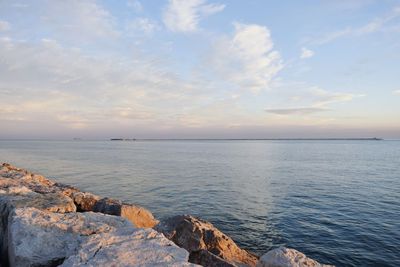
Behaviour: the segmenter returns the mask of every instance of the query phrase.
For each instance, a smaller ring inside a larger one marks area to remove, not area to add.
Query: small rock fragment
[[[286,247],[279,247],[281,248],[274,249],[268,252],[262,256],[257,264],[257,267],[333,267],[333,265],[325,265],[307,257],[307,256],[300,252],[294,249],[284,248]]]

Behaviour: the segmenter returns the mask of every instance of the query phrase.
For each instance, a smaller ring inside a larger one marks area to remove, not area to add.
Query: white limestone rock
[[[279,247],[281,248],[274,249],[268,252],[262,256],[256,266],[259,267],[333,267],[333,265],[329,265],[321,264],[314,260],[309,258],[304,254],[294,249],[284,248],[286,247]]]
[[[20,208],[13,211],[9,216],[8,231],[8,250],[10,266],[51,266],[58,263],[62,263],[65,258],[76,253],[80,245],[88,236],[100,233],[111,232],[121,228],[133,228],[132,224],[124,218],[89,212],[85,213],[67,213],[63,214],[44,211],[34,208]]]
[[[166,238],[161,234],[152,229],[132,229],[125,228],[116,232],[106,233],[90,236],[85,243],[83,243],[78,253],[65,260],[61,266],[65,267],[86,266],[96,266],[103,267],[113,266],[117,267],[128,266],[139,266],[143,267],[148,266],[200,266],[188,263],[188,259],[189,253],[185,250],[177,246]]]
[[[43,210],[53,212],[74,212],[76,208],[72,200],[60,193],[40,194],[33,191],[24,186],[18,187],[11,186],[0,190],[0,214],[1,218],[0,223],[0,263],[7,263],[8,259],[8,238],[7,231],[9,214],[18,208],[33,207]]]

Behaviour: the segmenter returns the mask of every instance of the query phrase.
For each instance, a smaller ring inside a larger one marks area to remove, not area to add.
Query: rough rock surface
[[[121,228],[133,228],[132,224],[124,218],[90,212],[84,213],[67,213],[63,214],[44,211],[39,210],[35,208],[23,208],[16,209],[9,215],[8,236],[8,246],[9,262],[11,266],[49,266],[55,263],[61,262],[67,257],[76,253],[80,244],[88,236],[100,233],[111,232]]]
[[[34,192],[26,187],[23,186],[19,187],[9,187],[4,189],[0,189],[0,214],[1,218],[0,223],[0,261],[7,262],[8,255],[7,257],[8,240],[7,231],[9,214],[13,212],[16,208],[32,207],[51,212],[74,212],[76,208],[72,200],[60,193],[41,194]]]
[[[203,250],[195,251],[191,252],[189,258],[189,262],[193,262],[198,264],[202,266],[213,267],[232,267],[237,266],[217,256],[206,250],[202,249]]]
[[[257,267],[333,267],[333,265],[325,265],[307,257],[302,253],[294,249],[284,248],[286,247],[279,247],[281,248],[274,249],[268,252],[261,257],[259,263],[258,261]]]
[[[39,194],[43,194],[58,193],[72,199],[75,204],[78,211],[92,211],[112,215],[120,216],[129,219],[136,227],[146,227],[151,228],[159,222],[154,217],[151,212],[144,208],[136,205],[124,203],[118,200],[106,198],[102,198],[93,194],[85,192],[80,192],[77,188],[60,183],[56,183],[40,175],[33,174],[23,169],[17,168],[7,163],[3,163],[0,168],[0,193],[10,187],[21,187],[23,186]]]
[[[73,186],[67,185],[60,183],[56,183],[48,179],[41,175],[34,174],[23,169],[17,168],[7,163],[3,163],[0,167],[0,189],[4,189],[8,187],[17,186],[24,186],[30,189],[34,192],[42,194],[53,193],[60,193],[70,198],[73,192],[78,192],[79,190]]]
[[[73,199],[78,211],[94,211],[94,207],[96,204],[96,203],[102,198],[98,196],[90,193],[84,192],[73,192],[71,196]]]
[[[221,232],[210,223],[185,214],[182,216],[176,216],[160,222],[160,224],[155,227],[156,230],[163,233],[168,238],[173,241],[179,246],[189,251],[194,256],[191,256],[192,262],[200,264],[212,260],[209,254],[200,251],[205,250],[235,266],[255,266],[258,260],[257,257],[244,250],[239,248],[232,239]]]
[[[79,192],[81,191],[77,188],[66,184],[60,183],[55,183],[54,186],[56,189],[58,191],[68,197],[72,198],[72,195],[77,192]]]
[[[76,207],[72,199],[67,197],[60,193],[54,193],[42,194],[34,192],[27,187],[21,186],[23,187],[9,187],[5,189],[0,189],[0,213],[3,217],[3,213],[5,210],[9,211],[12,209],[26,207],[33,207],[44,210],[52,212],[57,212],[61,213],[70,212],[76,212]]]
[[[61,266],[65,267],[76,266],[130,266],[195,266],[197,265],[187,263],[189,254],[186,250],[178,247],[159,233],[151,229],[131,229],[124,228],[117,232],[99,234],[89,237],[85,243],[83,243],[79,253],[68,258],[64,262]]]
[[[107,198],[103,198],[96,202],[93,208],[93,212],[99,212],[112,215],[120,216],[126,218],[132,222],[135,226],[139,227],[150,228],[156,225],[159,222],[153,216],[151,212],[144,208],[139,206],[124,203],[118,200]]]
[[[8,247],[8,240],[7,231],[9,214],[16,208],[29,207],[33,207],[44,210],[54,212],[72,212],[76,211],[76,207],[71,199],[63,194],[63,190],[57,187],[54,182],[40,175],[33,174],[25,170],[17,168],[9,164],[4,163],[0,167],[0,214],[1,218],[0,223],[0,262],[7,263],[8,259],[8,255],[7,251]]]

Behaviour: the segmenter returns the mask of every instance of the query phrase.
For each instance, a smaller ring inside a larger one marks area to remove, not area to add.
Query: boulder
[[[79,192],[81,191],[77,188],[66,184],[56,182],[53,187],[55,187],[57,191],[67,196],[72,198],[72,195],[77,192]]]
[[[82,245],[78,253],[67,258],[61,266],[63,267],[82,266],[102,266],[106,267],[111,266],[176,266],[198,266],[193,264],[188,263],[188,259],[189,253],[185,250],[176,246],[176,245],[167,239],[161,234],[152,229],[128,228],[123,228],[116,232],[106,233],[90,236]]]
[[[279,247],[281,248],[274,249],[268,252],[262,256],[257,264],[257,267],[333,267],[333,265],[329,265],[321,264],[314,260],[309,258],[302,253],[294,249],[284,248],[286,247]]]
[[[0,256],[1,262],[7,262],[7,256],[8,240],[7,231],[9,214],[18,208],[33,207],[43,210],[53,212],[73,212],[77,210],[72,200],[60,193],[39,194],[24,186],[18,186],[16,187],[9,187],[0,189],[0,214],[1,218],[0,223]]]
[[[77,206],[77,210],[80,211],[94,211],[94,207],[96,204],[101,198],[98,196],[90,193],[84,192],[74,192],[71,196],[74,201],[75,205]]]
[[[127,204],[122,202],[118,200],[108,198],[104,198],[97,201],[93,208],[93,212],[99,212],[112,215],[120,216],[126,218],[133,223],[136,227],[149,228],[155,226],[158,222],[153,216],[151,212],[146,209],[142,207],[131,204]]]
[[[21,180],[22,182],[34,184],[39,184],[47,186],[51,186],[54,185],[54,182],[48,179],[41,175],[33,174],[29,172],[26,170],[15,167],[7,163],[3,163],[0,168],[0,177],[6,178],[10,178],[16,180]]]
[[[0,177],[16,179],[19,179],[25,175],[28,174],[28,171],[18,168],[15,167],[10,164],[6,163],[2,163],[2,164],[0,167]]]
[[[191,255],[192,262],[200,264],[206,262],[208,262],[213,259],[210,255],[200,251],[205,250],[213,254],[226,262],[235,266],[255,266],[258,260],[256,256],[238,247],[234,241],[216,228],[209,222],[187,215],[173,217],[160,222],[155,228],[158,231],[162,233],[180,247],[184,248],[194,255]]]
[[[42,194],[34,192],[30,189],[24,186],[19,186],[17,187],[9,187],[5,189],[0,189],[0,212],[1,216],[6,216],[2,212],[6,210],[9,212],[12,209],[24,207],[36,207],[36,208],[48,211],[55,212],[65,213],[66,212],[76,212],[76,207],[72,199],[60,193],[54,193]]]
[[[0,168],[0,190],[11,186],[23,186],[27,187],[33,191],[37,193],[43,194],[52,193],[61,193],[66,196],[70,197],[72,193],[80,191],[77,188],[67,185],[60,183],[56,183],[44,177],[44,176],[31,173],[26,170],[20,169],[6,163],[3,163]]]
[[[90,212],[84,213],[67,213],[63,214],[44,211],[34,208],[17,208],[9,215],[8,232],[8,250],[10,266],[51,266],[57,263],[62,263],[66,257],[76,254],[81,243],[89,236],[101,233],[112,232],[122,228],[133,228],[132,224],[124,218]]]
[[[189,262],[194,262],[202,266],[213,267],[233,267],[237,266],[217,256],[206,250],[202,249],[203,250],[195,251],[191,252],[189,258]]]

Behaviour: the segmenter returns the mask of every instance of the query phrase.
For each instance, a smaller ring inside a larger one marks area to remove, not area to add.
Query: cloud
[[[197,30],[200,20],[206,17],[219,12],[225,8],[225,5],[219,4],[207,4],[205,0],[169,0],[168,5],[165,9],[163,15],[163,19],[164,23],[169,30],[175,32],[192,32]]]
[[[360,36],[377,32],[385,29],[389,23],[400,16],[400,6],[398,6],[393,8],[390,12],[385,15],[376,18],[372,20],[366,24],[362,26],[354,28],[355,27],[348,27],[344,29],[336,31],[330,32],[321,37],[312,39],[310,43],[314,44],[319,45],[325,44],[333,41],[339,38],[347,36]],[[387,27],[390,28],[397,29],[392,27]]]
[[[348,93],[330,92],[326,90],[317,87],[313,87],[308,90],[310,94],[311,100],[312,98],[314,102],[313,104],[314,106],[321,107],[325,106],[329,104],[341,102],[347,102],[352,100],[357,97],[362,97],[365,95],[359,94],[358,95],[354,94]]]
[[[193,79],[189,81],[182,80],[173,72],[165,68],[164,62],[139,55],[132,59],[115,56],[104,58],[100,57],[88,56],[78,49],[64,47],[55,40],[45,39],[35,43],[30,43],[2,38],[0,42],[0,95],[0,121],[10,121],[10,117],[17,121],[22,121],[34,123],[45,120],[47,126],[52,128],[60,126],[75,129],[80,129],[97,127],[107,121],[107,128],[117,124],[156,125],[161,127],[165,124],[172,125],[179,123],[174,116],[179,105],[181,111],[189,110],[202,104],[202,100],[205,96],[203,90],[210,91],[207,84],[202,81]]]
[[[359,35],[367,34],[375,32],[381,29],[389,22],[395,19],[400,16],[400,6],[393,8],[391,12],[384,16],[376,18],[364,26],[357,29],[355,29],[355,33]]]
[[[10,23],[6,21],[0,20],[0,32],[2,31],[6,31],[10,30],[11,26],[10,28]]]
[[[290,96],[289,102],[294,102],[301,107],[289,107],[269,108],[265,109],[266,112],[279,115],[302,115],[306,118],[308,117],[305,115],[311,115],[313,114],[331,110],[330,106],[336,103],[342,103],[351,101],[357,97],[362,97],[363,95],[352,94],[350,93],[333,92],[322,89],[318,87],[313,87],[303,90],[297,89],[299,95]],[[285,101],[285,105],[286,103],[289,101]]]
[[[15,8],[25,8],[29,7],[29,5],[25,3],[14,3],[11,5]]]
[[[258,92],[269,87],[273,79],[283,67],[283,64],[279,53],[273,49],[273,43],[269,29],[267,27],[255,24],[248,24],[234,23],[235,30],[233,36],[229,37],[223,37],[215,43],[214,50],[208,63],[215,71],[219,76],[241,88],[254,92]]]
[[[363,8],[368,6],[374,3],[376,1],[374,0],[345,0],[341,1],[323,1],[322,4],[327,5],[329,9],[349,10],[355,10]]]
[[[131,8],[136,12],[139,13],[143,11],[143,7],[140,1],[138,0],[128,0],[127,2],[127,6]]]
[[[127,30],[130,31],[135,32],[139,31],[145,33],[146,35],[150,35],[156,31],[160,30],[161,28],[159,24],[155,21],[151,19],[143,17],[138,17],[140,18],[136,18],[127,25]]]
[[[114,19],[108,11],[93,0],[86,0],[82,1],[74,0],[69,2],[59,1],[50,1],[48,7],[45,17],[41,18],[45,21],[46,25],[52,25],[55,29],[53,30],[61,30],[64,35],[66,33],[71,34],[72,37],[80,39],[83,37],[88,38],[108,38],[117,36],[118,34],[115,28],[115,24]],[[64,14],[61,17],[60,14]]]
[[[400,95],[400,90],[396,90],[392,92],[394,95]]]
[[[115,19],[108,10],[95,0],[81,0],[59,1],[35,0],[37,1],[24,1],[22,5],[14,3],[16,1],[2,1],[1,6],[1,14],[10,14],[24,19],[18,19],[18,23],[12,29],[16,31],[28,41],[32,38],[36,39],[50,36],[58,41],[80,46],[84,43],[89,43],[96,42],[100,39],[107,40],[115,39],[119,34]],[[25,6],[25,2],[29,4]]]
[[[312,41],[311,43],[319,45],[325,44],[333,41],[341,37],[349,35],[354,31],[352,29],[348,27],[348,28],[341,30],[328,33],[323,36]]]
[[[309,58],[313,56],[314,54],[315,53],[311,50],[304,47],[301,49],[301,53],[300,58],[303,59]]]
[[[324,108],[312,107],[301,107],[297,108],[286,108],[278,109],[265,109],[266,112],[281,115],[290,115],[294,114],[299,115],[306,115],[326,111],[328,110]]]

